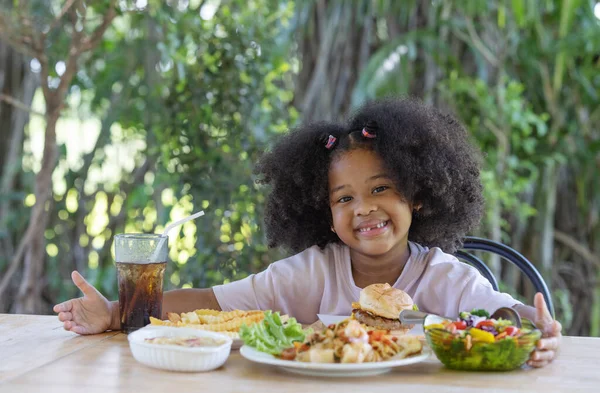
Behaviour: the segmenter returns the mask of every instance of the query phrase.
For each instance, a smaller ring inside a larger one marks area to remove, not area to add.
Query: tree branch
[[[18,51],[26,55],[34,57],[34,53],[32,49],[34,43],[34,39],[30,30],[26,32],[22,29],[17,29],[13,28],[2,13],[0,11],[0,37],[6,41]]]
[[[45,39],[49,33],[61,23],[63,17],[69,10],[77,0],[67,0],[60,11],[57,15],[47,31],[42,33],[41,35],[42,39]]]
[[[31,114],[36,115],[41,117],[45,117],[45,114],[41,112],[36,111],[32,109],[28,106],[22,102],[10,96],[0,93],[0,101],[4,101],[13,106],[17,108],[30,113]]]
[[[503,152],[508,153],[508,148],[509,144],[508,139],[505,133],[496,125],[488,118],[486,118],[483,123],[494,135],[497,139],[501,149]]]
[[[19,11],[18,16],[20,23],[21,28],[16,31],[16,36],[20,38],[21,42],[28,47],[32,47],[34,43],[36,30],[34,28],[34,23],[30,17],[26,16],[26,13],[22,10]]]
[[[554,234],[554,238],[558,241],[564,245],[568,247],[577,254],[588,262],[600,267],[600,257],[594,255],[592,251],[587,247],[579,242],[571,236],[565,233],[555,229]]]
[[[539,69],[542,82],[544,97],[548,105],[552,116],[557,117],[557,107],[555,104],[555,93],[552,87],[550,80],[550,73],[547,64],[540,62],[539,65]]]
[[[7,270],[0,281],[0,298],[3,298],[4,293],[11,281],[12,276],[14,275],[18,268],[22,260],[27,246],[29,245],[33,227],[29,226],[27,231],[26,231],[19,244],[16,252]]]
[[[48,59],[44,52],[36,50],[36,57],[40,64],[40,84],[42,88],[43,94],[47,103],[49,99],[52,99],[52,92],[50,88],[48,83],[49,77],[49,70]]]
[[[82,38],[84,35],[83,30],[78,31],[76,27],[77,19],[77,15],[73,9],[68,10],[72,15],[71,22],[73,26],[73,32],[69,49],[69,57],[66,64],[65,73],[61,76],[58,88],[56,90],[57,97],[61,105],[57,108],[53,108],[53,110],[60,110],[63,104],[67,89],[70,85],[77,69],[77,62],[81,54],[97,46],[109,26],[116,16],[116,10],[115,6],[116,0],[111,0],[108,12],[104,17],[102,22],[89,37]],[[82,22],[85,23],[85,15]]]
[[[473,44],[480,52],[492,66],[497,67],[498,65],[498,60],[486,46],[476,31],[473,24],[472,19],[467,17],[465,18],[467,30],[468,30],[469,36]]]
[[[109,5],[109,9],[102,22],[95,30],[91,35],[82,41],[82,45],[80,47],[81,51],[87,51],[92,49],[98,45],[108,27],[116,16],[116,0],[111,0]]]
[[[65,103],[64,99],[67,91],[77,70],[77,63],[82,52],[81,45],[83,34],[83,30],[78,31],[76,27],[77,21],[77,15],[75,9],[70,9],[69,13],[71,17],[71,22],[73,30],[70,43],[68,56],[64,73],[60,77],[59,85],[55,92],[57,101],[56,106],[50,110],[60,111]],[[47,101],[48,105],[51,102]]]

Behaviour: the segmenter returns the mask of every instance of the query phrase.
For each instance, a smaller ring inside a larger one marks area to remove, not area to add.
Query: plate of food
[[[264,320],[252,326],[242,328],[239,332],[245,344],[240,350],[240,354],[250,361],[280,367],[289,372],[314,376],[345,377],[356,377],[378,375],[389,371],[393,368],[421,362],[429,357],[430,352],[417,337],[410,335],[399,337],[391,335],[389,331],[372,329],[354,319],[346,319],[336,324],[331,324],[321,331],[315,332],[303,330],[293,317],[282,323],[278,314],[266,311]]]

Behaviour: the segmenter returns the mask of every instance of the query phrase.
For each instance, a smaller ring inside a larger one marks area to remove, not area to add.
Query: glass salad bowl
[[[541,332],[529,321],[523,318],[521,329],[510,325],[510,321],[488,319],[484,316],[476,316],[469,313],[461,313],[461,317],[456,321],[447,321],[431,324],[425,326],[425,336],[428,343],[439,360],[448,368],[459,370],[488,371],[507,371],[519,368],[527,361],[537,342],[541,336]]]

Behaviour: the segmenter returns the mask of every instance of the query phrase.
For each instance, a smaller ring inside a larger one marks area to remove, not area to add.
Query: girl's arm
[[[180,313],[187,312],[199,309],[211,309],[221,311],[221,308],[219,304],[212,288],[200,289],[193,288],[189,289],[178,289],[165,292],[163,296],[163,304],[162,309],[163,319],[167,319],[167,312]]]

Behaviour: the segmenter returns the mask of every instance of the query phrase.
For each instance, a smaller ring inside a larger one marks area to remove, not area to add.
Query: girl
[[[307,124],[285,135],[257,166],[260,182],[271,187],[266,210],[266,228],[269,245],[287,247],[298,254],[272,264],[264,271],[236,282],[205,289],[182,289],[165,292],[163,304],[163,312],[185,312],[200,308],[223,310],[242,309],[273,309],[293,316],[303,323],[315,322],[318,314],[350,315],[352,302],[358,299],[361,288],[374,283],[387,283],[408,293],[421,310],[455,318],[460,311],[482,308],[493,311],[502,306],[513,307],[523,316],[534,321],[544,334],[529,362],[533,366],[542,366],[553,360],[559,345],[561,326],[551,316],[540,293],[534,299],[535,308],[523,305],[507,294],[495,292],[487,280],[474,269],[451,255],[460,245],[464,236],[478,224],[483,212],[483,201],[477,153],[469,143],[466,131],[455,119],[412,100],[391,99],[364,105],[346,126],[327,123]],[[85,296],[67,301],[53,307],[66,329],[82,335],[120,329],[117,302],[110,302],[74,271],[72,279]]]

